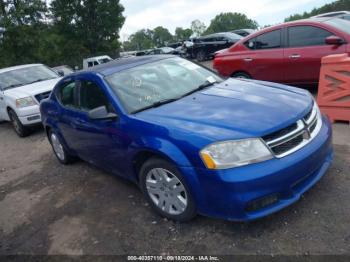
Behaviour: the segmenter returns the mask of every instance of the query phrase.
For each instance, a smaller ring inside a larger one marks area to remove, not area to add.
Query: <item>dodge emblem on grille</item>
[[[303,139],[305,140],[309,140],[311,137],[310,132],[307,130],[305,130],[303,134]]]

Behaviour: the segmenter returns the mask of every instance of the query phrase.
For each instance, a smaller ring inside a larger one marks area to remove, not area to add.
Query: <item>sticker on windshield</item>
[[[189,70],[196,70],[200,68],[201,67],[195,64],[185,60],[186,61],[183,61],[179,64],[182,66],[188,69]]]
[[[206,80],[210,83],[214,83],[217,82],[215,78],[213,76],[209,76]]]

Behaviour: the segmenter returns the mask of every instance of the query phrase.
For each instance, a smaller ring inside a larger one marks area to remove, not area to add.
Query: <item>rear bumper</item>
[[[231,169],[215,171],[206,169],[182,168],[182,170],[191,187],[193,195],[195,199],[199,213],[208,216],[222,218],[229,220],[246,221],[253,220],[273,213],[295,202],[323,176],[331,164],[333,158],[332,139],[332,133],[331,126],[328,120],[324,118],[322,127],[319,133],[311,142],[301,149],[281,159],[274,159],[256,164]]]

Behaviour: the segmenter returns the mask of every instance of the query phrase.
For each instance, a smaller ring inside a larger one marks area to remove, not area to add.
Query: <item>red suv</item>
[[[213,66],[221,75],[229,77],[251,78],[256,79],[289,84],[299,86],[310,86],[318,83],[320,71],[321,58],[328,55],[346,53],[350,53],[350,21],[337,18],[317,18],[286,23],[271,27],[252,34],[236,43],[228,49],[222,50],[215,55]]]

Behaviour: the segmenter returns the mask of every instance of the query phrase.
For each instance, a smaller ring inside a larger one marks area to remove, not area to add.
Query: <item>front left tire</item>
[[[140,171],[140,187],[147,200],[156,212],[162,216],[172,220],[183,222],[192,219],[196,214],[195,203],[184,178],[175,166],[167,161],[159,158],[152,158],[145,162]]]
[[[12,109],[9,109],[8,113],[14,130],[18,136],[22,138],[28,136],[30,133],[30,129],[22,124],[17,115]]]

